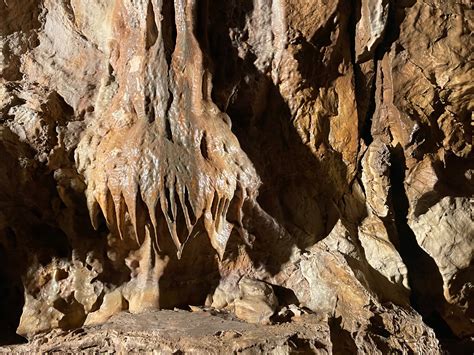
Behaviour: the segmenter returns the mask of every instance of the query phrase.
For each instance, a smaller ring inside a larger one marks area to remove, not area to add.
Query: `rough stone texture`
[[[434,261],[442,280],[443,297],[446,301],[442,306],[443,316],[454,331],[460,334],[470,334],[472,325],[464,315],[473,313],[473,297],[472,282],[473,272],[472,261],[473,257],[474,231],[472,201],[466,198],[445,197],[432,207],[424,214],[410,221],[410,225],[420,246]]]
[[[251,323],[269,324],[278,306],[278,300],[271,285],[264,282],[246,277],[242,277],[237,284],[232,279],[223,279],[212,295],[208,300],[208,302],[212,308],[230,311],[235,314],[238,318]]]
[[[392,351],[427,353],[465,349],[468,353],[474,336],[473,284],[474,225],[472,211],[474,193],[472,48],[473,12],[469,1],[415,0],[313,0],[201,0],[5,0],[0,3],[0,340],[3,345],[28,338],[31,343],[4,351],[42,351],[78,348],[106,351],[235,351],[289,353],[293,351],[384,353]],[[198,312],[155,311],[190,306]],[[162,329],[182,329],[174,336]],[[253,324],[237,321],[225,311]]]
[[[339,319],[310,315],[303,315],[296,318],[294,322],[272,325],[256,325],[239,321],[226,313],[214,314],[203,312],[186,312],[178,309],[177,311],[153,311],[136,315],[121,313],[111,318],[109,322],[102,326],[80,328],[70,332],[56,330],[48,334],[34,337],[29,344],[0,348],[0,353],[23,352],[33,353],[56,352],[71,352],[91,353],[102,352],[121,353],[154,352],[162,354],[189,353],[217,354],[232,353],[252,354],[259,353],[269,354],[310,353],[323,354],[355,352],[358,348],[356,342],[363,346],[358,349],[365,353],[375,353],[387,349],[396,349],[400,351],[419,353],[436,353],[438,343],[432,330],[426,330],[418,318],[413,319],[419,328],[404,328],[396,333],[408,336],[403,342],[393,334],[393,329],[384,330],[382,323],[374,325],[373,335],[366,339],[357,339],[355,343],[348,332],[341,328]],[[404,314],[404,319],[409,320],[414,315]],[[386,348],[380,348],[386,343]],[[376,331],[384,333],[379,335]]]

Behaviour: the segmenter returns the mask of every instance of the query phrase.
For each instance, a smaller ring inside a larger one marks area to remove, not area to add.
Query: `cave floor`
[[[332,335],[327,318],[314,314],[304,314],[299,317],[294,317],[288,322],[270,325],[259,325],[242,322],[225,313],[220,314],[203,311],[163,310],[134,314],[123,312],[113,317],[105,324],[85,327],[69,331],[56,329],[48,333],[36,335],[29,343],[0,347],[0,353],[95,353],[99,352],[114,353],[147,352],[170,354],[193,353],[220,354],[231,353],[330,353],[333,347],[330,340]]]

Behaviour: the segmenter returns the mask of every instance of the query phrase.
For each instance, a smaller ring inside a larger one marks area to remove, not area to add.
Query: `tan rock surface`
[[[0,345],[20,341],[19,333],[32,341],[20,351],[68,350],[76,346],[106,351],[234,351],[288,353],[292,351],[386,353],[391,351],[431,353],[463,347],[467,353],[474,337],[473,286],[474,235],[472,210],[474,162],[472,132],[473,89],[472,6],[468,1],[414,0],[306,1],[298,0],[192,1],[182,0],[3,0],[0,9]],[[191,305],[200,312],[156,312]],[[221,318],[226,311],[236,315],[257,325]]]
[[[25,352],[33,353],[56,352],[77,352],[88,353],[105,352],[118,353],[157,352],[165,354],[181,353],[204,353],[209,354],[240,353],[247,354],[262,353],[269,354],[306,353],[327,354],[358,350],[365,353],[377,351],[378,340],[374,339],[366,342],[364,348],[358,348],[341,328],[337,320],[315,315],[304,315],[296,322],[273,325],[256,325],[235,320],[228,316],[215,316],[205,312],[167,311],[154,311],[137,315],[121,313],[111,318],[109,322],[103,326],[85,327],[69,332],[57,330],[49,334],[33,338],[30,344],[0,348],[0,352]],[[411,328],[407,331],[420,338],[409,339],[407,349],[398,339],[387,334],[390,346],[419,353],[437,353],[437,341],[432,331],[416,323],[404,325]]]

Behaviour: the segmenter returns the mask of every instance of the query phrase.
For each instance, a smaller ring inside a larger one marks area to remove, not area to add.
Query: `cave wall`
[[[339,319],[341,329],[351,332],[359,348],[381,345],[368,334],[380,328],[389,333],[389,348],[404,348],[396,334],[416,338],[424,334],[440,338],[461,340],[474,336],[472,303],[474,227],[472,221],[473,172],[472,133],[472,11],[468,2],[363,0],[358,1],[248,0],[237,1],[97,0],[5,0],[0,5],[0,283],[3,334],[30,336],[53,328],[70,329],[103,322],[123,309],[133,312],[200,304],[237,311],[241,277],[261,280],[290,295],[303,307]],[[406,330],[392,329],[394,324],[408,324]],[[290,302],[281,296],[280,305]]]

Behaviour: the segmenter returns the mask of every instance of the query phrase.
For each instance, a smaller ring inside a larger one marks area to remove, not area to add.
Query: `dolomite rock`
[[[472,199],[474,195],[472,137],[472,21],[469,2],[363,0],[359,1],[247,0],[243,1],[99,0],[3,0],[0,9],[0,344],[17,341],[16,332],[32,340],[14,351],[54,351],[90,346],[96,351],[236,351],[288,353],[294,351],[348,353],[402,352],[433,353],[467,346],[474,336],[472,302],[472,262],[473,258]],[[277,325],[257,325],[192,313],[155,310],[205,304],[216,312],[233,312],[249,322],[269,322],[270,317],[293,304],[309,313]]]

